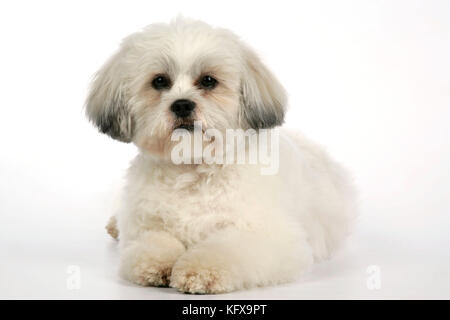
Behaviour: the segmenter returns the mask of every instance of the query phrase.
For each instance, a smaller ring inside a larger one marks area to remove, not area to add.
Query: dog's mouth
[[[176,119],[173,125],[173,129],[172,130],[174,131],[178,129],[183,129],[188,131],[189,132],[194,132],[198,130],[200,132],[205,133],[207,128],[200,120],[193,118],[188,118],[186,119]]]
[[[186,122],[179,124],[174,127],[174,130],[179,129],[184,129],[190,131],[194,131],[194,123],[192,122]]]
[[[200,130],[199,123],[199,121],[192,118],[186,118],[184,119],[176,119],[173,126],[173,131],[177,130],[178,129],[183,129],[191,132],[195,131],[196,127],[199,127]]]

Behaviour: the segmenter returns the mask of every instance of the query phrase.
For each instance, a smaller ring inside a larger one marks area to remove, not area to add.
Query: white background
[[[316,266],[313,272],[294,284],[201,298],[299,299],[327,298],[450,298],[450,12],[450,2],[446,1],[180,1],[13,1],[0,3],[0,298],[81,298],[192,299],[200,297],[180,294],[169,288],[141,288],[120,280],[117,275],[117,250],[115,242],[105,234],[103,227],[114,206],[114,192],[136,150],[134,146],[120,143],[100,134],[86,121],[82,108],[91,76],[117,47],[122,37],[152,22],[167,22],[178,14],[201,19],[212,24],[232,29],[257,50],[288,90],[290,97],[287,125],[297,128],[324,146],[353,172],[360,193],[361,211],[357,228],[347,247],[331,260]],[[67,289],[68,268],[71,264],[80,267],[81,287],[77,290]],[[369,291],[367,268],[372,265],[380,267],[381,288]]]

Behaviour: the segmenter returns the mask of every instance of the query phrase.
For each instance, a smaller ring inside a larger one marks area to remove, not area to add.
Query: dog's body
[[[119,212],[117,225],[120,235],[121,273],[125,278],[142,285],[169,285],[182,291],[194,293],[217,293],[290,281],[309,268],[313,262],[326,258],[342,241],[348,232],[354,213],[353,192],[345,173],[317,146],[301,136],[281,129],[279,145],[279,171],[273,175],[261,175],[260,164],[173,164],[168,157],[173,144],[167,137],[180,123],[185,127],[194,119],[200,119],[207,127],[257,129],[270,128],[281,124],[284,113],[285,97],[282,87],[253,53],[228,31],[213,29],[199,22],[178,21],[170,25],[151,28],[128,39],[120,52],[99,72],[88,101],[87,115],[106,133],[119,140],[134,142],[141,150],[128,171],[123,206]],[[180,117],[173,105],[174,100],[187,97],[195,102],[192,118]],[[219,79],[212,87],[210,79],[201,78],[201,86],[194,78],[207,72]],[[200,55],[202,60],[195,77],[190,75]],[[162,71],[170,76],[170,83],[156,78]],[[162,65],[155,67],[150,58],[163,60]],[[153,89],[146,86],[148,74],[151,75]],[[162,43],[162,47],[154,46],[156,40]],[[163,58],[156,48],[165,52]],[[145,50],[153,51],[147,58]],[[204,53],[212,54],[205,60]]]

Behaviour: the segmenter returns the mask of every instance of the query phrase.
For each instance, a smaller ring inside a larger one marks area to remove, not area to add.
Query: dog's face
[[[97,125],[101,131],[120,141],[133,142],[142,150],[164,157],[168,155],[173,144],[170,138],[174,130],[180,128],[192,130],[195,121],[201,121],[203,130],[213,128],[222,131],[228,128],[257,129],[275,127],[283,122],[286,98],[283,88],[252,50],[245,45],[233,34],[226,30],[213,28],[201,22],[178,20],[168,25],[152,25],[140,32],[131,35],[124,40],[119,51],[103,66],[94,79],[88,99],[86,108],[89,119]]]

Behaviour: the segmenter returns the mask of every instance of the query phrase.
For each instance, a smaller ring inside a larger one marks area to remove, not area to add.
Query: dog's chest
[[[245,198],[244,185],[244,178],[240,170],[230,168],[224,169],[199,171],[195,170],[184,172],[180,170],[173,172],[162,172],[156,169],[149,172],[145,175],[136,176],[128,191],[137,215],[136,220],[145,228],[155,228],[162,229],[174,235],[187,245],[195,243],[205,238],[212,233],[231,226],[245,225],[247,221],[245,206],[247,202]]]

